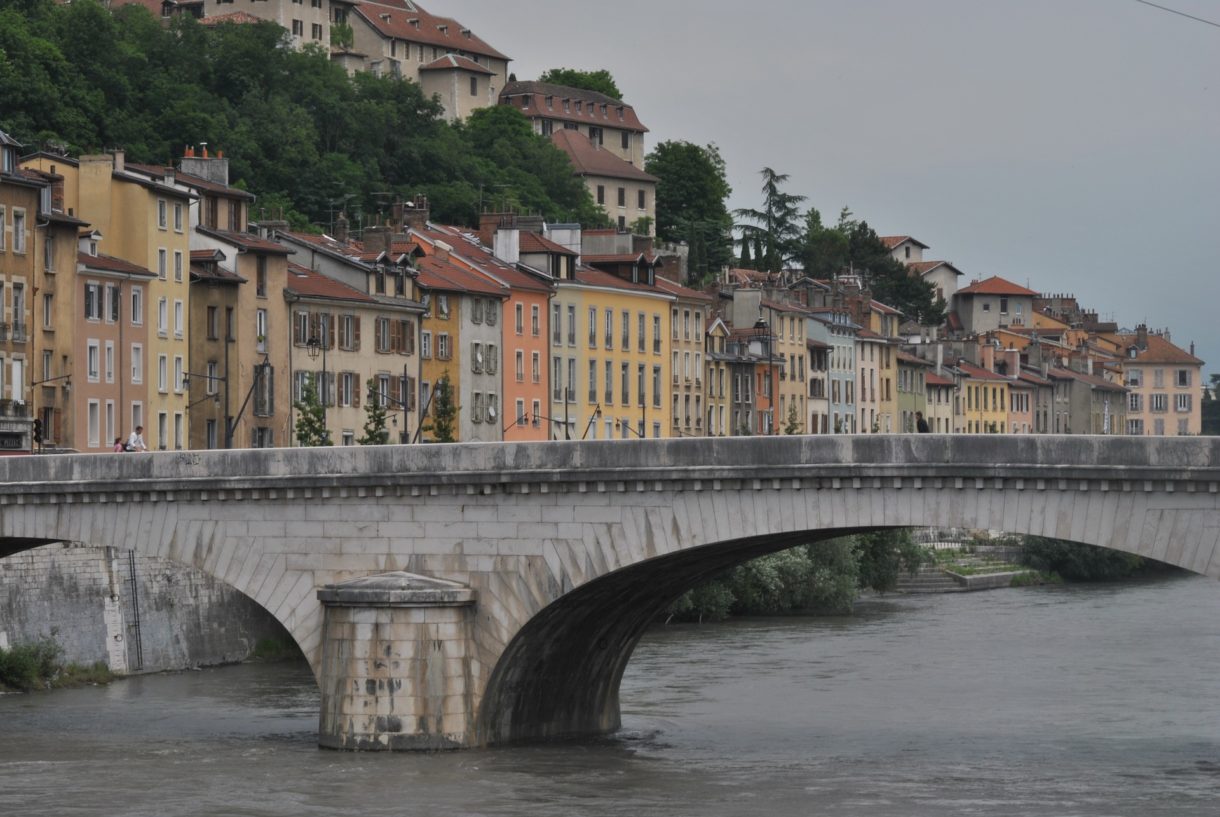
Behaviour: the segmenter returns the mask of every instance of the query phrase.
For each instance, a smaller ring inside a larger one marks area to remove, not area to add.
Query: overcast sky
[[[1140,322],[1171,329],[1174,342],[1187,349],[1193,339],[1210,372],[1220,369],[1220,29],[1127,0],[753,0],[749,2],[641,0],[596,3],[573,0],[426,0],[428,11],[455,17],[515,60],[510,67],[520,79],[532,79],[548,67],[607,68],[650,131],[648,147],[668,139],[718,144],[727,163],[735,207],[758,205],[758,171],[766,165],[791,176],[789,191],[804,194],[830,223],[845,204],[882,234],[910,234],[932,247],[929,258],[952,261],[971,279],[999,275],[1042,292],[1074,292],[1082,304],[1129,328]],[[1161,5],[1220,22],[1220,1],[1158,0]]]

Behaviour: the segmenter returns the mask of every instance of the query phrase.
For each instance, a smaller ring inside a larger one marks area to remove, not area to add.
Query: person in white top
[[[127,443],[127,451],[132,452],[145,452],[148,450],[143,435],[143,426],[137,426],[130,436]]]

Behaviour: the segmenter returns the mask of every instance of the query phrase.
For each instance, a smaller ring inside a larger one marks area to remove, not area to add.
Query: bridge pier
[[[325,607],[320,668],[321,706],[318,743],[325,748],[366,751],[434,751],[469,748],[474,721],[471,655],[474,590],[456,583],[400,572],[367,577],[321,588],[316,595]]]

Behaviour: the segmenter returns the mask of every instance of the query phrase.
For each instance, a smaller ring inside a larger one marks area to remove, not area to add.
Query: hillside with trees
[[[63,5],[51,0],[0,0],[0,127],[31,149],[56,145],[74,154],[121,147],[136,162],[170,164],[189,145],[207,144],[230,158],[232,182],[259,195],[262,205],[284,210],[296,223],[327,223],[343,208],[358,222],[375,217],[392,200],[427,193],[438,221],[473,226],[483,205],[542,213],[547,219],[602,224],[605,219],[561,152],[535,133],[520,112],[498,106],[477,112],[464,123],[452,125],[443,120],[441,106],[412,83],[362,72],[350,77],[317,46],[298,51],[286,46],[286,32],[274,23],[202,25],[188,15],[175,16],[168,26],[134,4],[110,11],[93,0]]]

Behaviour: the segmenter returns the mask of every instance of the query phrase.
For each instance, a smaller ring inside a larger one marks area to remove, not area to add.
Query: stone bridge
[[[361,749],[454,748],[609,732],[619,725],[618,684],[635,645],[651,621],[687,588],[729,567],[762,554],[851,532],[909,526],[985,528],[1068,539],[1137,554],[1220,578],[1220,438],[909,436],[774,437],[275,450],[0,458],[0,556],[58,540],[127,548],[205,570],[253,599],[283,623],[305,653],[323,690],[319,740],[324,746]]]

